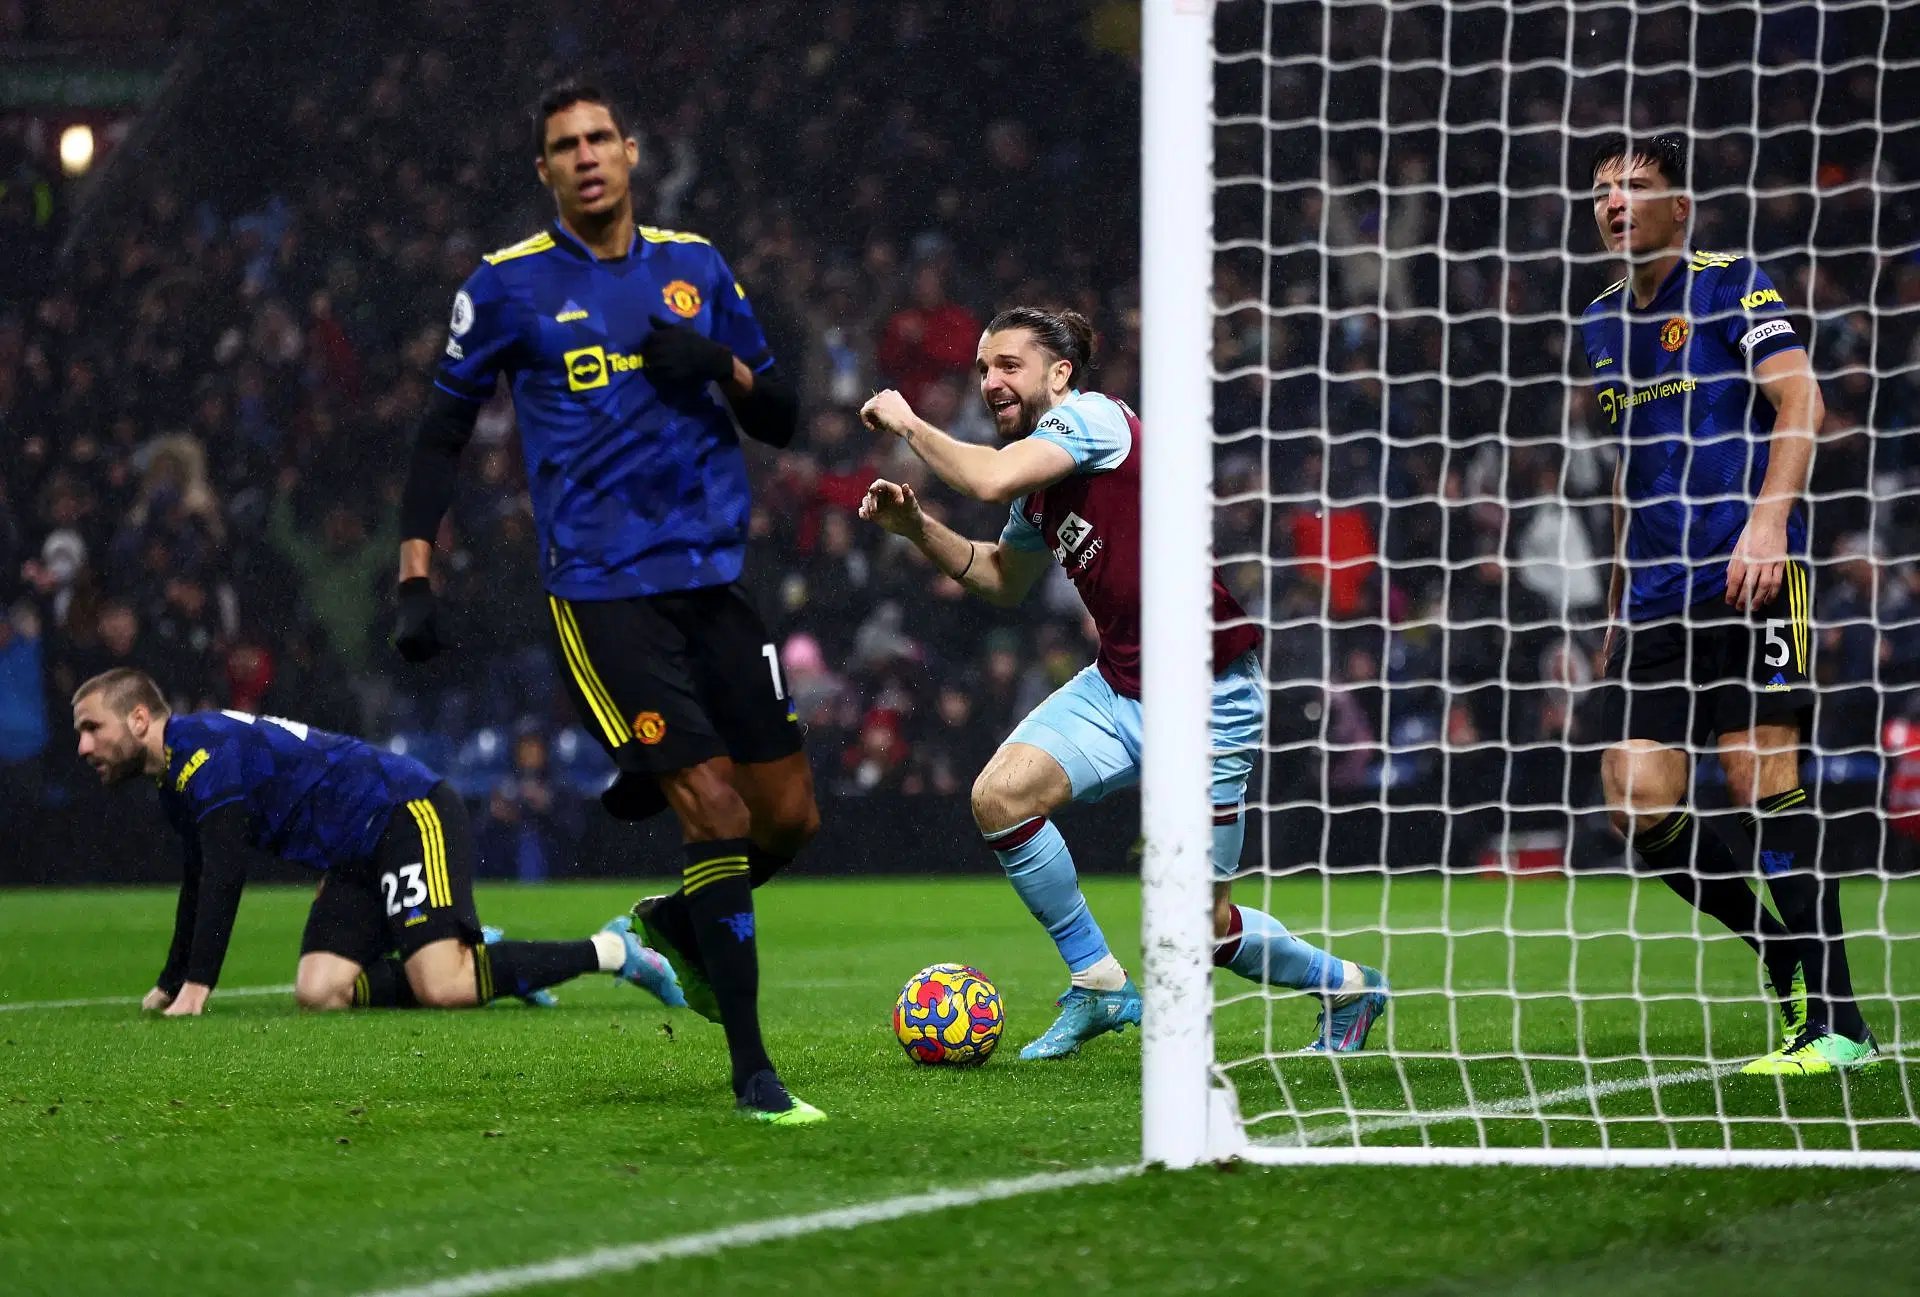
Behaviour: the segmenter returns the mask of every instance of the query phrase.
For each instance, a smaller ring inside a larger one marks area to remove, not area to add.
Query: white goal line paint
[[[1745,1060],[1673,1072],[1616,1078],[1472,1106],[1444,1109],[1425,1114],[1376,1118],[1312,1130],[1299,1135],[1249,1141],[1249,1160],[1262,1160],[1262,1149],[1288,1162],[1403,1160],[1415,1155],[1434,1163],[1445,1163],[1456,1154],[1486,1158],[1493,1153],[1514,1164],[1524,1164],[1535,1152],[1559,1160],[1560,1165],[1633,1165],[1645,1155],[1656,1155],[1670,1165],[1728,1165],[1727,1150],[1623,1149],[1556,1149],[1552,1150],[1409,1147],[1372,1149],[1351,1147],[1349,1141],[1375,1134],[1490,1118],[1529,1117],[1574,1103],[1592,1103],[1615,1095],[1716,1081],[1741,1070]],[[1871,1167],[1876,1154],[1835,1150],[1835,1165]],[[1799,1159],[1781,1165],[1814,1165],[1824,1153],[1814,1150],[1780,1150],[1779,1157]],[[1920,1045],[1920,1041],[1901,1041],[1888,1052],[1885,1064],[1898,1065],[1899,1056]],[[1759,1150],[1735,1150],[1738,1157],[1759,1159],[1742,1165],[1762,1164],[1775,1154]],[[1894,1153],[1890,1165],[1913,1165],[1915,1153]]]
[[[112,1006],[140,1005],[144,998],[144,994],[140,996],[123,996],[16,1002],[0,1002],[0,1012],[17,1012]],[[210,1004],[222,998],[271,996],[293,993],[293,984],[278,985],[225,988],[215,988]]]
[[[1128,1165],[1095,1167],[985,1182],[974,1186],[942,1190],[811,1213],[772,1218],[643,1243],[603,1248],[539,1263],[479,1271],[411,1286],[376,1290],[360,1297],[473,1297],[627,1271],[668,1260],[711,1255],[723,1251],[824,1232],[843,1231],[917,1215],[1093,1184],[1107,1183],[1137,1174],[1141,1167]]]

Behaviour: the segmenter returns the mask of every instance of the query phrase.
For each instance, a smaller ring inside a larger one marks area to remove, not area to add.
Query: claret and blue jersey
[[[1580,325],[1605,426],[1623,438],[1626,461],[1623,488],[1629,516],[1624,554],[1629,570],[1626,614],[1631,622],[1669,616],[1725,592],[1727,563],[1767,472],[1775,410],[1751,378],[1752,368],[1776,353],[1802,348],[1779,293],[1764,271],[1748,257],[1696,251],[1682,258],[1646,307],[1635,306],[1627,279],[1613,285],[1587,307]],[[1789,525],[1789,554],[1805,555],[1805,520],[1796,506]]]
[[[396,806],[428,796],[439,778],[419,763],[353,738],[311,728],[299,722],[235,712],[195,712],[169,715],[165,733],[167,769],[159,778],[161,802],[172,825],[193,841],[199,821],[220,808],[238,803],[247,813],[252,846],[286,861],[322,870],[371,857]]]
[[[626,258],[600,260],[558,223],[537,235],[487,256],[456,296],[446,353],[436,379],[443,391],[476,402],[489,398],[500,374],[510,382],[526,462],[540,549],[539,570],[546,590],[569,601],[620,599],[731,583],[742,570],[750,507],[748,473],[731,413],[711,387],[659,389],[650,382],[640,352],[654,316],[694,329],[722,344],[758,374],[774,363],[767,341],[742,288],[716,248],[696,235],[641,226]]]

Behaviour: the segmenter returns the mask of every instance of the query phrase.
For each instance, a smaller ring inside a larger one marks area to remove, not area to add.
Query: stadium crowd
[[[457,285],[479,257],[547,220],[521,107],[549,74],[589,59],[631,107],[649,221],[709,235],[728,257],[804,392],[805,432],[790,452],[752,447],[757,495],[748,581],[775,631],[826,793],[958,795],[1017,718],[1092,657],[1090,626],[1064,577],[1016,614],[990,609],[853,513],[873,476],[909,479],[969,535],[996,536],[1003,513],[959,501],[853,415],[884,384],[963,438],[991,437],[969,371],[982,319],[1013,300],[1073,304],[1100,327],[1099,388],[1138,399],[1137,86],[1123,6],[991,1],[962,26],[929,2],[750,0],[723,11],[616,0],[528,9],[476,0],[407,9],[350,3],[299,40],[209,73],[126,168],[58,273],[6,281],[0,333],[0,824],[90,793],[64,738],[67,693],[80,678],[124,662],[152,669],[184,704],[280,713],[405,744],[451,775],[476,806],[486,870],[532,878],[564,869],[607,766],[575,724],[553,672],[511,408],[502,395],[485,413],[442,544],[457,653],[407,669],[389,649],[398,483]],[[1275,702],[1268,801],[1497,807],[1457,820],[1450,850],[1465,861],[1491,836],[1597,800],[1582,743],[1604,604],[1613,452],[1564,326],[1608,280],[1582,202],[1564,202],[1566,131],[1619,122],[1621,78],[1596,75],[1567,90],[1552,71],[1454,81],[1439,131],[1378,131],[1384,8],[1356,8],[1330,36],[1340,72],[1281,57],[1260,87],[1222,80],[1222,110],[1251,93],[1276,127],[1220,132],[1221,174],[1277,177],[1268,202],[1222,191],[1220,237],[1257,242],[1218,261],[1219,551],[1246,606],[1267,622]],[[1752,72],[1769,92],[1697,96],[1661,77],[1635,81],[1635,121],[1695,117],[1703,184],[1697,244],[1756,250],[1812,339],[1831,414],[1815,477],[1825,745],[1869,749],[1920,673],[1916,389],[1911,377],[1920,262],[1886,252],[1915,244],[1910,178],[1844,126],[1879,116],[1876,80],[1848,71],[1823,82],[1819,140],[1788,129],[1814,106],[1810,72]],[[1393,23],[1394,57],[1514,57],[1505,29],[1415,6]],[[1636,30],[1641,60],[1687,58],[1688,29],[1651,21]],[[1398,120],[1432,115],[1428,72],[1399,79],[1387,111]],[[1783,27],[1760,46],[1767,69],[1812,56],[1805,32]],[[243,148],[205,150],[206,133],[249,122]],[[1318,819],[1288,849],[1317,859]]]

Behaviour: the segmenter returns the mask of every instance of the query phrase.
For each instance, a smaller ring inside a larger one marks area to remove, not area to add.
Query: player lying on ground
[[[703,237],[636,225],[629,185],[638,150],[609,99],[593,86],[570,82],[547,93],[533,114],[534,171],[553,195],[558,217],[545,231],[488,256],[455,296],[448,345],[420,431],[403,499],[397,648],[412,662],[440,651],[430,577],[433,543],[454,494],[458,458],[501,375],[510,383],[532,496],[540,577],[548,595],[557,652],[577,710],[623,771],[603,801],[615,817],[637,821],[672,806],[685,842],[682,889],[634,907],[648,939],[678,965],[691,1006],[726,1029],[737,1109],[760,1120],[790,1125],[821,1120],[819,1110],[793,1099],[776,1074],[761,1037],[753,889],[780,871],[819,828],[812,779],[771,638],[740,584],[751,501],[746,465],[734,425],[777,447],[793,437],[798,402],[779,370],[747,297],[718,251]]]
[[[524,997],[586,973],[609,972],[677,1006],[685,1003],[666,958],[640,945],[625,915],[581,941],[484,941],[471,893],[472,841],[464,805],[445,783],[419,763],[361,742],[290,721],[231,712],[172,714],[158,685],[142,672],[120,667],[82,683],[72,701],[79,753],[109,786],[143,775],[155,778],[166,817],[183,839],[185,872],[168,960],[142,1007],[172,1016],[200,1014],[215,987],[230,939],[251,853],[262,852],[325,874],[304,929],[294,998],[302,1008],[393,1007],[459,1008],[484,1004],[499,996]]]
[[[1604,245],[1627,260],[1629,273],[1586,308],[1581,328],[1601,407],[1624,440],[1615,504],[1616,558],[1608,607],[1626,623],[1610,626],[1603,654],[1608,677],[1621,683],[1609,721],[1619,740],[1603,758],[1603,781],[1614,819],[1647,865],[1689,902],[1740,935],[1759,955],[1781,1004],[1786,1040],[1747,1072],[1795,1074],[1865,1066],[1878,1054],[1854,999],[1844,944],[1838,880],[1822,861],[1822,825],[1799,779],[1799,748],[1811,715],[1811,597],[1802,501],[1824,404],[1780,295],[1763,270],[1746,256],[1687,251],[1687,144],[1676,134],[1609,140],[1593,156],[1594,212]],[[1716,739],[1731,796],[1754,842],[1741,860],[1687,812],[1692,746]],[[1780,917],[1769,914],[1746,882],[1756,856]]]
[[[969,541],[923,513],[911,487],[876,480],[861,503],[861,516],[911,541],[942,571],[998,606],[1017,606],[1054,560],[1064,566],[1099,628],[1098,659],[1038,706],[998,750],[972,788],[975,821],[1023,900],[1052,936],[1072,976],[1054,1024],[1020,1052],[1023,1059],[1061,1057],[1096,1035],[1140,1021],[1140,994],[1111,951],[1082,894],[1067,843],[1048,817],[1069,800],[1093,801],[1138,782],[1140,767],[1140,424],[1126,405],[1078,387],[1092,355],[1092,327],[1077,313],[1016,306],[994,317],[980,341],[977,362],[981,391],[1004,447],[963,444],[917,417],[899,392],[883,391],[861,410],[867,425],[899,436],[950,486],[971,498],[1012,506],[997,543]],[[1216,963],[1252,980],[1323,993],[1323,1009],[1310,1051],[1358,1051],[1387,1000],[1381,973],[1335,957],[1294,936],[1274,917],[1231,902],[1230,885],[1242,852],[1245,790],[1262,733],[1265,693],[1256,650],[1260,633],[1216,576],[1213,585],[1215,683],[1212,708]]]

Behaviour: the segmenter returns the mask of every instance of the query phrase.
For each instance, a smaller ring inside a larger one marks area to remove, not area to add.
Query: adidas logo
[[[588,318],[589,313],[579,307],[576,303],[569,299],[564,305],[562,309],[555,317],[556,322],[564,323]]]
[[[1784,691],[1791,687],[1782,673],[1776,673],[1773,677],[1764,687],[1766,691]]]

